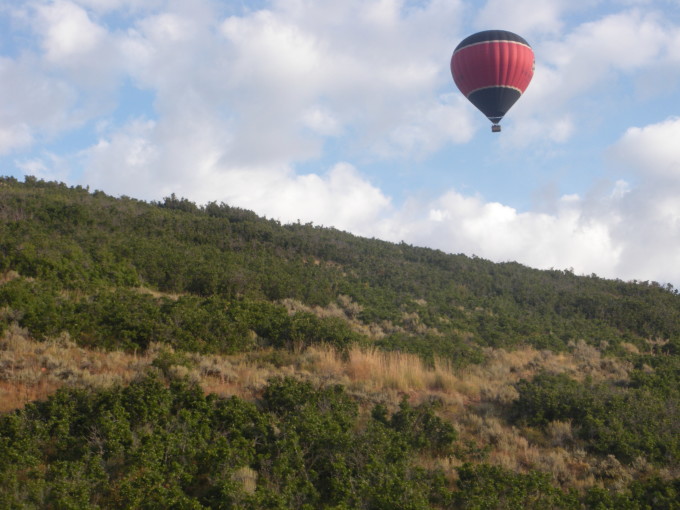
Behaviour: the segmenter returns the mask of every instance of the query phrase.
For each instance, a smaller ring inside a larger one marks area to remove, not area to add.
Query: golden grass
[[[0,413],[7,412],[23,407],[26,403],[40,400],[44,400],[56,391],[60,385],[45,380],[41,380],[35,383],[27,384],[13,381],[9,382],[5,381],[0,381]]]
[[[330,303],[327,307],[313,306],[309,306],[297,300],[287,298],[280,301],[281,304],[286,307],[289,314],[294,314],[300,312],[312,313],[321,318],[328,318],[333,317],[342,319],[346,321],[351,330],[373,339],[378,339],[383,337],[395,329],[393,325],[366,324],[358,319],[358,314],[362,311],[362,307],[358,304],[352,301],[349,296],[339,295],[337,303]]]
[[[242,485],[244,491],[249,494],[254,494],[257,486],[257,473],[258,472],[246,466],[238,469],[234,472],[233,477],[234,481]]]
[[[167,298],[171,300],[176,301],[181,297],[181,294],[175,293],[171,293],[163,292],[149,288],[144,286],[137,287],[137,292],[144,294],[148,294],[156,298]]]
[[[455,371],[448,360],[436,359],[433,366],[426,366],[418,356],[401,352],[386,352],[373,347],[354,346],[343,356],[328,346],[314,346],[296,355],[278,355],[277,367],[271,364],[272,350],[229,356],[191,354],[192,368],[173,368],[172,375],[187,376],[199,382],[207,391],[223,395],[237,395],[250,398],[257,394],[273,375],[291,375],[321,382],[346,384],[356,394],[381,395],[386,399],[398,401],[399,395],[407,394],[418,400],[434,395],[458,406],[484,402],[508,404],[518,397],[514,384],[522,378],[529,378],[539,370],[568,373],[573,376],[581,376],[585,373],[602,377],[622,378],[627,376],[627,367],[603,359],[594,348],[581,343],[574,346],[573,353],[554,353],[527,348],[510,352],[490,349],[485,352],[487,362]],[[0,342],[0,380],[4,383],[0,412],[16,408],[20,403],[44,397],[64,385],[80,387],[105,387],[130,381],[146,370],[163,350],[169,350],[169,346],[153,345],[143,354],[99,351],[77,347],[66,334],[46,342],[37,342],[29,338],[26,332],[15,326],[6,331]]]
[[[443,360],[436,360],[434,367],[427,367],[418,356],[400,352],[387,352],[371,347],[353,346],[345,356],[341,356],[332,347],[314,346],[306,350],[307,369],[316,376],[343,382],[353,389],[370,393],[401,394],[435,393],[446,394],[456,400],[463,400],[456,388],[458,380],[454,374],[449,363]]]
[[[586,373],[599,377],[616,379],[627,377],[627,366],[600,356],[600,352],[584,344],[574,344],[570,353],[555,353],[526,348],[510,352],[490,349],[485,352],[487,362],[457,370],[447,360],[437,359],[432,367],[424,364],[418,356],[401,352],[387,352],[371,347],[354,346],[343,354],[328,346],[313,346],[297,354],[268,349],[230,356],[190,354],[183,356],[187,363],[166,368],[166,374],[172,377],[186,377],[199,383],[205,392],[225,396],[235,395],[250,400],[257,398],[272,376],[293,376],[319,385],[340,383],[363,403],[363,414],[367,413],[374,403],[381,402],[394,409],[405,394],[415,404],[437,396],[444,404],[439,414],[454,424],[459,433],[461,445],[467,441],[488,449],[487,461],[518,472],[536,469],[550,473],[565,487],[586,488],[619,477],[626,480],[650,467],[619,466],[609,459],[595,459],[576,447],[570,422],[554,422],[548,425],[546,435],[533,436],[507,424],[502,415],[504,407],[517,398],[514,383],[544,370],[579,377]],[[15,326],[10,328],[0,340],[0,413],[17,409],[32,401],[45,399],[61,387],[103,388],[128,383],[149,369],[157,357],[172,348],[155,343],[144,353],[107,352],[79,347],[66,335],[44,342],[38,342],[28,337],[25,331]],[[446,475],[453,480],[461,460],[453,458],[438,459],[424,457],[417,460],[420,465],[441,467]],[[251,473],[241,470],[236,476],[247,488],[253,484]]]
[[[13,280],[20,277],[19,273],[16,273],[18,272],[11,270],[9,270],[2,273],[0,273],[0,284],[3,284]]]
[[[8,329],[0,341],[0,413],[21,407],[30,401],[45,399],[62,386],[81,387],[109,387],[115,384],[130,382],[152,362],[149,356],[139,356],[118,352],[108,352],[79,348],[66,335],[44,342],[38,342],[29,338],[23,330],[15,326]]]

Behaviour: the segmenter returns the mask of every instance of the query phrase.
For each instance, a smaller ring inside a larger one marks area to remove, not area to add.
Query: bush
[[[465,464],[459,470],[458,490],[455,494],[456,508],[463,510],[492,510],[499,509],[510,510],[581,509],[580,503],[574,493],[565,493],[553,486],[549,475],[533,471],[526,474],[517,474],[501,467],[484,464],[477,465]]]
[[[542,427],[553,421],[571,421],[576,435],[591,451],[601,454],[614,454],[621,462],[631,462],[640,455],[661,464],[675,465],[680,459],[680,436],[678,432],[680,409],[677,389],[671,395],[662,384],[657,388],[644,385],[639,377],[635,383],[637,387],[623,387],[604,382],[598,384],[587,379],[583,384],[563,375],[543,373],[536,376],[532,381],[522,380],[517,385],[519,397],[512,406],[515,421],[528,425]]]
[[[257,405],[235,398],[225,399],[204,395],[200,388],[183,380],[167,381],[151,374],[126,387],[92,392],[81,390],[61,390],[45,402],[29,404],[25,409],[0,417],[0,500],[8,507],[62,507],[93,508],[99,505],[114,508],[146,507],[219,508],[383,508],[426,509],[451,498],[441,474],[412,466],[413,453],[426,446],[421,437],[443,429],[428,407],[417,410],[403,408],[387,421],[371,420],[361,426],[358,421],[358,404],[339,386],[320,388],[289,378],[271,380]]]

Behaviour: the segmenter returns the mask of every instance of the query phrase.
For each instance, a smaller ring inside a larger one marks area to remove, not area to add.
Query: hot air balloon
[[[454,82],[467,99],[492,121],[492,132],[499,132],[501,119],[525,91],[531,81],[534,71],[534,53],[525,39],[511,32],[502,30],[487,30],[470,35],[457,45],[451,59],[451,70]]]

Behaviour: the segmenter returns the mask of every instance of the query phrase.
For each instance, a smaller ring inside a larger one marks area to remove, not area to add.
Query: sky
[[[23,179],[26,175],[154,202],[174,193],[199,204],[214,202],[245,208],[283,223],[298,222],[336,228],[360,235],[485,258],[496,262],[515,261],[534,268],[568,270],[578,274],[680,285],[680,0],[0,0],[0,174]],[[489,121],[460,94],[452,80],[449,65],[453,49],[466,36],[485,29],[505,29],[522,35],[535,51],[536,67],[531,85],[502,121],[502,133],[491,133]]]

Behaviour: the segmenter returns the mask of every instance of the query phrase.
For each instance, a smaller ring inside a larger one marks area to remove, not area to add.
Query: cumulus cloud
[[[98,144],[80,153],[85,163],[85,170],[81,177],[82,181],[96,189],[104,189],[115,195],[133,195],[139,198],[161,198],[163,194],[163,184],[159,185],[163,180],[159,179],[159,161],[162,149],[153,142],[155,123],[151,121],[135,120],[108,138],[99,139]],[[154,189],[161,195],[159,197],[149,191]]]
[[[479,196],[468,196],[452,190],[429,202],[412,203],[380,225],[380,235],[387,238],[436,247],[446,251],[473,254],[496,261],[517,261],[536,268],[572,268],[579,274],[595,273],[604,277],[656,281],[678,285],[680,281],[680,187],[680,151],[677,140],[680,135],[680,118],[670,118],[657,124],[631,128],[609,149],[608,156],[611,166],[616,169],[624,168],[635,184],[621,180],[602,186],[596,186],[583,196],[565,195],[559,198],[548,213],[522,212],[500,203],[487,201]]]
[[[42,157],[38,158],[21,159],[16,162],[17,166],[22,169],[25,175],[30,175],[40,179],[51,180],[55,180],[61,182],[67,182],[72,180],[72,172],[71,161],[54,153],[45,153]]]
[[[91,17],[86,9],[68,0],[58,0],[50,3],[37,3],[23,16],[29,16],[33,31],[39,36],[42,52],[42,62],[48,71],[63,73],[67,77],[91,99],[91,103],[104,101],[112,96],[117,87],[122,71],[122,58],[117,34],[111,32]]]
[[[353,1],[333,3],[303,1],[274,3],[271,9],[258,11],[248,16],[231,16],[222,24],[222,31],[234,55],[230,64],[239,81],[229,83],[241,98],[245,96],[244,87],[258,99],[256,104],[248,100],[235,107],[243,118],[261,118],[264,110],[275,122],[257,126],[258,134],[265,135],[272,129],[293,134],[300,126],[279,129],[300,117],[295,112],[308,110],[322,104],[325,117],[334,119],[332,133],[347,132],[346,127],[351,124],[357,135],[352,142],[365,150],[377,149],[378,154],[402,154],[414,145],[420,150],[430,152],[448,141],[462,141],[458,134],[464,130],[463,141],[472,132],[468,125],[459,125],[455,135],[440,137],[440,119],[436,112],[447,108],[449,113],[465,115],[463,106],[435,93],[443,78],[450,81],[439,61],[447,59],[448,43],[444,39],[442,16],[451,15],[458,9],[458,2],[432,2],[421,8],[406,9],[403,2],[391,0],[378,2]],[[416,116],[420,134],[408,136],[403,134],[413,126]]]
[[[607,152],[609,164],[615,173],[628,175],[632,182],[623,180],[595,185],[584,195],[563,195],[544,208],[550,212],[522,212],[501,203],[486,200],[478,195],[466,195],[452,189],[430,201],[412,201],[399,211],[395,211],[375,228],[377,235],[394,241],[405,240],[410,243],[435,247],[446,251],[473,254],[495,261],[517,261],[536,268],[573,268],[577,274],[597,274],[604,277],[656,281],[680,285],[680,188],[680,119],[674,117],[655,124],[629,128]]]
[[[450,77],[441,62],[447,60],[451,42],[450,31],[462,9],[462,1],[435,0],[426,3],[389,0],[366,2],[355,0],[340,3],[303,1],[273,2],[266,8],[220,17],[223,10],[215,1],[197,0],[191,3],[164,1],[141,3],[134,0],[59,0],[31,2],[14,9],[15,18],[21,18],[37,37],[39,53],[33,57],[42,70],[42,82],[58,76],[69,86],[80,111],[80,123],[113,112],[118,88],[124,80],[155,95],[156,120],[161,126],[186,120],[188,108],[195,108],[194,118],[210,110],[208,123],[219,117],[229,123],[230,156],[236,165],[284,165],[320,156],[325,138],[343,136],[343,144],[352,151],[390,158],[429,155],[447,143],[468,142],[473,132],[469,107],[459,100],[451,100],[449,87],[440,93],[442,82],[450,86]],[[35,123],[6,124],[4,128],[3,146],[25,147],[34,140]],[[129,27],[106,23],[105,15],[116,10],[131,16]],[[67,106],[59,102],[63,119],[75,117]],[[78,123],[59,126],[63,133]]]
[[[86,11],[74,2],[60,0],[53,2],[29,2],[6,7],[4,12],[12,18],[12,25],[27,30],[21,37],[35,36],[35,46],[18,51],[16,57],[0,56],[0,96],[4,98],[3,107],[0,111],[0,154],[6,154],[29,148],[36,143],[50,141],[65,133],[81,127],[89,121],[112,110],[115,106],[116,92],[122,72],[118,38],[94,21]]]
[[[621,251],[608,231],[616,220],[609,217],[595,218],[585,214],[583,200],[576,196],[564,196],[559,199],[554,213],[519,212],[514,208],[495,202],[489,202],[478,196],[467,196],[454,190],[450,190],[431,202],[411,204],[400,214],[381,225],[383,236],[395,240],[403,240],[418,245],[427,245],[449,252],[473,254],[495,261],[516,261],[536,268],[573,268],[578,272],[590,274],[612,275]]]
[[[31,146],[39,136],[52,137],[64,129],[76,127],[83,122],[84,117],[77,107],[77,92],[69,83],[62,79],[48,75],[41,70],[40,63],[29,55],[15,60],[0,57],[0,97],[5,98],[0,113],[0,154],[7,154]]]
[[[261,195],[256,200],[258,207],[268,216],[284,222],[312,222],[318,225],[332,226],[361,235],[371,235],[373,231],[372,225],[390,210],[390,199],[358,173],[354,167],[347,163],[338,163],[324,175],[310,174],[297,176],[289,175],[282,179],[280,175],[276,176],[276,185],[268,185],[262,177],[258,175],[258,182],[263,183]],[[252,205],[235,196],[235,201],[242,202],[244,206]]]
[[[30,127],[24,123],[18,123],[5,126],[0,126],[0,154],[7,154],[14,150],[28,146],[33,142],[33,136]]]
[[[120,11],[132,13],[157,9],[165,3],[165,0],[73,0],[78,5],[98,13],[108,13],[114,11]]]
[[[157,200],[172,193],[177,193],[202,203],[218,199],[229,204],[255,210],[260,214],[288,223],[299,221],[331,226],[363,235],[371,234],[370,225],[390,209],[390,199],[368,181],[349,163],[339,163],[324,174],[297,175],[290,167],[240,167],[228,166],[215,140],[209,140],[209,133],[197,134],[188,147],[170,151],[157,141],[165,135],[155,122],[138,120],[129,124],[124,132],[117,132],[108,139],[102,139],[99,143],[82,154],[87,161],[82,181],[95,188],[119,194],[129,194],[150,200]],[[192,173],[186,173],[183,165],[192,165]]]
[[[674,284],[680,283],[680,202],[677,198],[680,194],[680,151],[677,142],[680,131],[680,119],[674,117],[658,123],[640,127],[629,128],[617,143],[613,145],[608,153],[612,166],[628,170],[637,183],[619,201],[619,208],[623,219],[613,232],[619,243],[625,246],[625,256],[620,261],[618,270],[627,273],[640,272],[660,280],[672,278]]]
[[[506,26],[509,30],[524,34],[531,33],[559,33],[563,26],[562,16],[565,11],[577,9],[583,2],[572,0],[546,1],[538,0],[489,0],[477,15],[476,24],[484,29],[493,29]]]
[[[436,0],[425,4],[396,1],[324,3],[307,1],[273,2],[266,8],[220,17],[213,1],[198,0],[189,6],[180,2],[165,3],[162,9],[142,13],[128,30],[101,34],[102,26],[85,17],[84,4],[105,11],[117,2],[63,2],[59,4],[72,20],[80,19],[86,27],[80,55],[63,49],[66,43],[58,38],[56,46],[65,60],[81,58],[96,46],[109,48],[120,59],[109,63],[128,74],[134,85],[153,92],[155,113],[152,119],[139,118],[125,125],[110,125],[97,144],[79,155],[84,168],[80,179],[121,194],[135,174],[135,195],[155,199],[166,190],[181,192],[198,201],[238,198],[229,190],[238,189],[248,196],[239,176],[252,173],[249,185],[257,188],[298,186],[309,191],[320,190],[309,183],[322,181],[339,193],[343,190],[330,175],[296,176],[292,165],[321,156],[327,139],[338,138],[349,154],[367,154],[375,158],[422,158],[450,142],[465,143],[473,134],[472,111],[457,94],[451,94],[449,71],[438,62],[447,60],[450,46],[446,32],[451,24],[445,19],[461,10],[460,2]],[[270,211],[264,202],[244,201],[262,213]],[[58,29],[42,26],[45,41]],[[438,91],[444,79],[449,86],[443,94]],[[54,20],[54,13],[45,6],[47,19]],[[46,49],[44,59],[56,60]]]
[[[677,51],[678,28],[669,23],[662,10],[634,8],[602,16],[598,19],[580,24],[564,36],[541,38],[533,46],[537,56],[536,71],[528,92],[513,110],[513,115],[522,120],[524,132],[515,139],[532,140],[550,138],[554,141],[566,142],[575,131],[571,125],[575,121],[573,112],[577,111],[582,120],[591,112],[580,108],[574,101],[582,101],[596,93],[604,94],[621,86],[621,77],[635,73],[641,73],[640,84],[645,80],[642,71],[646,70],[656,76],[662,72],[677,73],[677,64],[673,56]],[[551,3],[553,9],[559,10],[560,5]],[[651,91],[656,85],[646,84],[647,88]],[[556,137],[555,125],[561,126]]]
[[[42,43],[46,59],[51,62],[58,63],[68,62],[72,65],[82,64],[82,58],[90,55],[100,49],[108,32],[102,27],[91,21],[86,11],[71,2],[63,1],[58,1],[51,4],[44,5],[37,7],[39,29],[45,33]]]
[[[612,154],[618,162],[643,177],[647,177],[652,183],[659,179],[668,180],[680,184],[680,136],[680,118],[673,117],[659,123],[641,127],[630,127],[623,136],[611,150]]]

